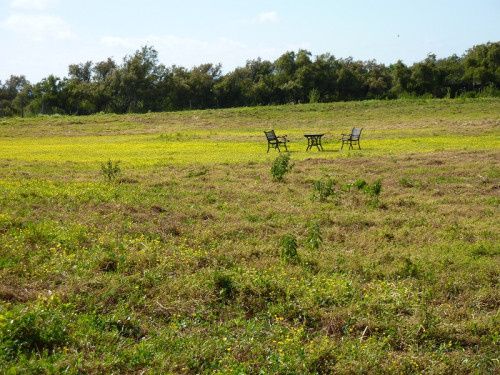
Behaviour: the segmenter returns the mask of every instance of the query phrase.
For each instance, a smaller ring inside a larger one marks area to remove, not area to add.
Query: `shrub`
[[[285,174],[289,172],[293,167],[293,164],[290,163],[290,154],[286,153],[287,154],[280,154],[274,161],[271,168],[271,173],[274,180],[279,181],[283,181]]]
[[[313,199],[316,199],[323,202],[324,201],[329,197],[334,194],[334,190],[335,182],[333,179],[329,178],[327,179],[314,181],[313,188]]]
[[[105,163],[101,163],[101,171],[105,179],[110,182],[115,180],[121,173],[121,169],[119,165],[121,161],[112,162],[114,161],[109,160]]]
[[[281,246],[281,258],[287,262],[292,263],[297,263],[299,259],[297,248],[298,248],[297,243],[296,237],[290,234],[287,234],[281,238],[280,244]]]
[[[319,224],[320,223],[314,222],[309,225],[308,231],[307,244],[311,250],[318,250],[320,247],[323,241]]]

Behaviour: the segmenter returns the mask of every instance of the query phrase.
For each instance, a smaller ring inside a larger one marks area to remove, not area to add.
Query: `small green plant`
[[[375,198],[379,196],[381,192],[382,188],[382,184],[380,179],[378,179],[372,184],[371,185],[367,184],[364,188],[365,192],[372,197]]]
[[[309,248],[313,250],[318,250],[320,247],[323,241],[322,237],[319,223],[315,222],[313,222],[309,224],[307,240],[306,241]]]
[[[362,179],[359,179],[353,182],[347,183],[341,186],[341,190],[346,192],[350,192],[353,187],[357,188],[358,190],[362,190],[366,187],[367,183],[366,181]]]
[[[214,275],[214,289],[217,296],[221,301],[227,301],[231,300],[235,297],[237,289],[232,279],[229,275],[224,273],[216,272]]]
[[[327,200],[328,197],[332,196],[335,192],[334,190],[335,182],[333,179],[329,178],[325,179],[323,179],[315,181],[314,180],[313,187],[313,199],[316,199],[322,202]]]
[[[362,179],[358,179],[354,182],[353,182],[352,186],[356,187],[359,190],[365,189],[367,186],[368,185],[366,181]]]
[[[400,178],[399,182],[402,187],[410,188],[415,186],[415,185],[414,181],[410,178],[406,177],[401,177],[403,178]]]
[[[371,199],[368,201],[368,205],[371,206],[376,207],[380,207],[379,196],[382,190],[382,184],[380,179],[378,179],[372,184],[366,184],[363,189],[364,192],[369,195]]]
[[[309,103],[318,103],[320,100],[320,93],[318,89],[314,88],[309,92],[308,99],[309,97]]]
[[[298,248],[296,237],[290,234],[287,234],[281,238],[280,244],[281,246],[281,258],[285,261],[289,263],[297,263],[299,259],[297,248]]]
[[[271,168],[271,173],[274,180],[279,182],[283,181],[285,174],[289,172],[293,168],[293,164],[291,163],[290,162],[290,155],[291,154],[288,153],[284,154],[280,154],[274,161]]]
[[[113,162],[112,160],[108,160],[107,162],[101,164],[101,171],[105,179],[109,182],[116,180],[117,177],[121,174],[120,161]]]
[[[399,272],[399,276],[403,277],[404,278],[414,278],[418,277],[419,273],[419,269],[416,263],[413,262],[410,258],[406,257],[405,259],[404,257],[404,264]]]
[[[60,313],[56,311],[51,311],[43,307],[39,306],[33,308],[20,310],[10,313],[5,316],[4,322],[0,326],[0,343],[3,348],[4,354],[8,357],[14,357],[21,353],[29,354],[34,353],[41,353],[44,351],[52,352],[57,348],[65,345],[68,341],[68,336],[66,326]]]

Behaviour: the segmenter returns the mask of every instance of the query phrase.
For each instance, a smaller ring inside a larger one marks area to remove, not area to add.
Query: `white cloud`
[[[204,63],[223,63],[225,72],[239,66],[243,66],[247,60],[259,57],[272,60],[276,58],[286,50],[296,50],[302,48],[308,49],[309,45],[305,43],[278,45],[270,45],[264,42],[261,44],[249,45],[227,38],[222,38],[203,40],[173,35],[152,35],[144,37],[131,37],[109,36],[101,37],[100,42],[108,56],[123,56],[127,54],[131,54],[142,46],[146,45],[153,46],[159,53],[159,60],[167,65],[179,65],[187,68]]]
[[[6,29],[22,35],[30,39],[37,41],[43,41],[49,39],[65,40],[73,38],[74,34],[69,25],[61,18],[57,16],[42,14],[33,14],[13,13],[6,20],[2,22],[2,26]]]
[[[146,37],[131,37],[105,36],[100,39],[100,43],[112,52],[117,55],[131,54],[142,46],[147,45],[152,46],[166,59],[168,64],[185,65],[196,65],[207,62],[216,63],[221,62],[228,56],[232,56],[246,50],[247,46],[226,38],[222,38],[206,41],[191,38],[172,35],[151,35]]]
[[[268,11],[270,12],[265,12],[261,13],[257,16],[256,21],[260,23],[275,23],[279,21],[279,18],[277,12],[273,11]]]
[[[45,10],[57,4],[59,0],[12,0],[10,4],[11,8],[32,11],[40,11]]]

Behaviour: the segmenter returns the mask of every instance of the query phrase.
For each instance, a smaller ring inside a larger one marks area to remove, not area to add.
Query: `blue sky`
[[[121,0],[0,0],[0,80],[5,80],[11,74],[24,74],[30,81],[37,81],[52,73],[61,76],[66,76],[68,64],[90,60],[99,61],[111,56],[118,61],[145,44],[152,45],[158,50],[160,61],[167,65],[178,65],[189,67],[207,62],[222,63],[224,72],[245,64],[245,60],[260,57],[273,60],[287,50],[307,49],[315,55],[328,52],[338,57],[352,57],[363,60],[372,59],[388,64],[400,59],[409,64],[423,59],[429,52],[443,58],[454,53],[460,55],[473,45],[500,40],[500,0],[455,1],[443,0],[402,1],[388,0],[331,1],[321,0],[300,1],[227,0],[199,1]]]

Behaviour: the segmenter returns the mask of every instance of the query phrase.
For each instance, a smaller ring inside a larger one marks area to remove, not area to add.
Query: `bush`
[[[287,154],[280,154],[274,161],[271,168],[271,173],[274,180],[279,181],[283,181],[285,174],[289,172],[293,168],[293,164],[290,163],[290,154],[286,153]]]
[[[287,234],[281,238],[280,244],[281,246],[281,258],[287,262],[292,263],[297,263],[299,259],[297,248],[298,248],[297,243],[295,236],[291,235],[292,234]]]
[[[110,182],[115,180],[121,173],[121,169],[119,165],[121,161],[112,162],[114,161],[109,160],[105,163],[101,163],[101,171],[105,179]]]

